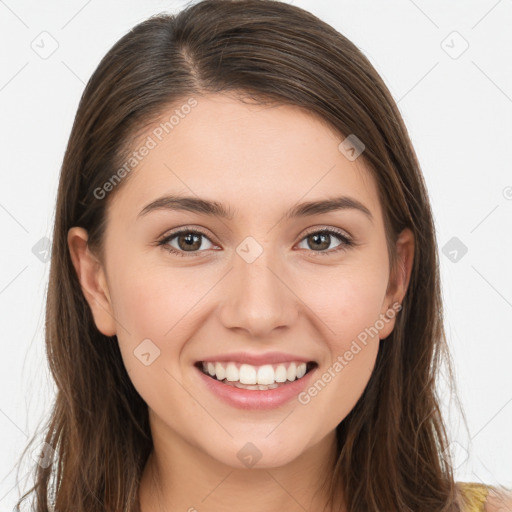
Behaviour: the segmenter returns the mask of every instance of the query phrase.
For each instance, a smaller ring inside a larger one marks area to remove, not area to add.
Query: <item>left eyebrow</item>
[[[292,218],[310,216],[332,212],[341,210],[354,209],[359,211],[365,214],[372,223],[373,221],[373,217],[370,211],[366,206],[356,199],[348,196],[341,196],[331,199],[318,201],[306,202],[299,204],[294,207],[286,214],[286,218]]]
[[[206,215],[224,218],[230,220],[232,220],[234,214],[233,210],[216,201],[212,201],[195,197],[189,197],[173,195],[166,195],[155,200],[144,207],[138,215],[138,218],[148,214],[149,212],[157,210],[169,210],[178,211],[183,210]],[[369,209],[358,200],[348,196],[341,196],[334,198],[325,200],[306,202],[297,205],[292,208],[285,214],[285,218],[291,219],[292,218],[312,216],[341,210],[354,209],[359,211],[365,214],[372,223],[373,217]]]

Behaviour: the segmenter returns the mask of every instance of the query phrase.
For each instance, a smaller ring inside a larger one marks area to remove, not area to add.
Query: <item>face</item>
[[[371,376],[379,346],[393,329],[397,308],[405,293],[412,259],[412,233],[403,231],[396,246],[406,272],[396,277],[390,275],[383,216],[374,179],[360,158],[349,160],[338,148],[343,138],[321,120],[298,107],[245,104],[231,96],[219,94],[197,97],[197,105],[163,136],[153,126],[139,139],[144,143],[150,136],[155,144],[113,195],[108,210],[104,260],[100,266],[83,245],[87,233],[74,227],[67,236],[74,262],[98,329],[106,335],[116,334],[126,369],[137,391],[149,406],[153,434],[187,443],[208,459],[243,468],[245,452],[261,453],[256,467],[275,467],[291,462],[328,437],[356,404]],[[282,379],[283,368],[292,380],[271,389],[241,389],[206,375],[198,367],[207,359],[222,378],[223,370],[236,379],[266,378],[271,364],[271,381]],[[222,205],[226,215],[213,214],[205,207],[196,209],[198,199]],[[303,203],[318,203],[345,197],[336,208],[300,207]],[[307,362],[305,376],[296,379],[292,363]],[[193,198],[184,205],[174,201],[155,201],[168,196]],[[169,120],[174,108],[161,117]]]

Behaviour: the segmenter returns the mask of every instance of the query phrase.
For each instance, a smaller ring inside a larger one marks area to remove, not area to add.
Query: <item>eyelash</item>
[[[339,246],[332,250],[315,251],[311,250],[309,251],[316,255],[331,255],[340,251],[345,250],[355,245],[354,241],[349,238],[340,231],[332,228],[325,228],[307,233],[300,241],[301,242],[308,237],[315,234],[326,234],[333,235],[339,239],[342,242]],[[186,251],[180,251],[167,244],[171,241],[171,240],[182,234],[191,234],[200,235],[211,241],[205,233],[197,229],[189,229],[185,228],[172,233],[166,236],[162,239],[158,241],[157,245],[162,247],[167,251],[180,257],[187,256],[199,256],[200,253],[205,251],[197,251],[186,254]]]

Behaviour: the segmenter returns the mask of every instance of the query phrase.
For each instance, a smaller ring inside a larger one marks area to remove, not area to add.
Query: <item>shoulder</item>
[[[485,503],[484,512],[512,512],[512,490],[501,486],[497,487],[493,486],[489,486],[489,491]]]
[[[460,502],[463,508],[464,512],[512,512],[512,491],[502,486],[493,486],[472,482],[457,482],[457,487],[459,492]]]
[[[484,505],[489,493],[489,489],[486,485],[474,482],[457,482],[458,498],[459,506],[461,507],[461,511],[466,512],[481,512],[485,510]]]

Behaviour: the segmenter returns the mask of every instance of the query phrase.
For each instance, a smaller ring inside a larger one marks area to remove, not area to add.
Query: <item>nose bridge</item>
[[[233,269],[230,275],[228,298],[224,305],[222,313],[222,320],[225,326],[231,328],[235,327],[242,328],[248,331],[254,336],[265,336],[277,327],[289,326],[293,320],[295,311],[293,295],[285,284],[286,275],[275,253],[266,242],[258,242],[254,237],[247,237],[237,246],[233,261]]]

